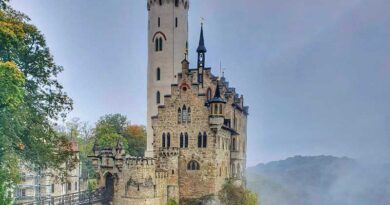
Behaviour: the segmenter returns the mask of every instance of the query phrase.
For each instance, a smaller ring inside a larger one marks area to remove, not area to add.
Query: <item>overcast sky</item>
[[[248,130],[248,165],[299,155],[325,155],[346,156],[371,161],[390,162],[390,2],[386,0],[198,0],[192,0],[190,10],[190,59],[192,67],[196,64],[195,51],[199,36],[200,16],[205,18],[205,40],[208,51],[206,65],[214,68],[214,73],[218,74],[219,60],[226,69],[226,77],[232,86],[245,96],[245,103],[250,106]],[[59,77],[67,92],[74,100],[74,110],[69,117],[77,117],[93,125],[100,116],[110,113],[121,113],[126,115],[133,124],[146,124],[147,17],[146,0],[13,0],[12,5],[30,16],[33,22],[44,34],[57,63],[66,69]]]

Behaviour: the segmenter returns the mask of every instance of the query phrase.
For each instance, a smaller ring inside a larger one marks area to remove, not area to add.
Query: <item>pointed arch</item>
[[[207,91],[206,95],[207,97],[207,101],[210,101],[212,97],[212,92],[210,88],[208,88]]]
[[[194,171],[196,170],[200,170],[200,166],[198,162],[194,160],[191,160],[187,165],[187,169],[190,170]]]

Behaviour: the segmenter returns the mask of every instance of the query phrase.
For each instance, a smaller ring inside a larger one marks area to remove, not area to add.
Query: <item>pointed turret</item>
[[[200,36],[199,45],[197,49],[197,52],[200,53],[206,53],[207,51],[207,50],[204,44],[204,40],[203,29],[203,22],[201,25],[201,29]]]
[[[217,86],[216,88],[214,97],[211,99],[209,103],[213,104],[214,103],[221,103],[226,104],[226,102],[221,96],[219,82],[217,82]]]

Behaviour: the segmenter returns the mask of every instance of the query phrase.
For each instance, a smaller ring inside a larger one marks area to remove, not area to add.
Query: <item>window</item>
[[[207,99],[208,101],[211,100],[212,96],[211,94],[211,90],[209,87],[207,90]]]
[[[77,183],[78,182],[75,182],[74,187],[75,190],[78,190]]]
[[[175,0],[175,5],[177,8],[179,4],[179,0]]]
[[[204,132],[203,137],[203,147],[206,148],[207,146],[207,136],[206,132]]]
[[[175,21],[175,26],[177,29],[178,25],[178,18],[176,16]]]
[[[198,147],[201,148],[202,146],[202,136],[200,132],[198,135]]]
[[[173,169],[171,173],[172,173],[172,175],[174,175],[174,174],[175,173]]]
[[[162,147],[165,147],[166,143],[166,138],[165,133],[163,133],[162,138]]]
[[[232,147],[233,151],[236,151],[236,140],[237,139],[233,138],[233,144],[232,142],[233,149]]]
[[[161,77],[161,72],[160,68],[157,68],[157,74],[156,72],[157,77],[156,75],[157,81],[160,81]]]
[[[184,143],[185,141],[184,146],[186,148],[188,148],[188,133],[185,133],[185,138]]]
[[[159,0],[159,4],[161,7],[162,3],[162,0]]]
[[[170,148],[171,138],[170,133],[168,133],[167,136],[167,148]]]
[[[181,108],[178,108],[178,124],[181,124],[182,118],[182,113]]]
[[[190,170],[200,170],[200,166],[198,162],[193,160],[191,161],[187,164],[187,169]]]
[[[159,39],[157,39],[159,38],[155,39],[155,50],[156,52],[159,51]]]
[[[223,104],[220,104],[219,109],[219,114],[222,115],[222,110],[223,112],[222,105]]]
[[[163,49],[163,41],[161,37],[159,39],[159,51],[162,51]]]
[[[158,26],[159,28],[161,24],[161,20],[159,16],[158,18]]]
[[[21,192],[21,197],[25,197],[26,195],[26,189],[22,189]]]
[[[69,181],[67,185],[68,191],[71,191],[71,183]]]
[[[156,96],[156,103],[159,104],[160,104],[160,93],[161,92],[157,91]]]
[[[180,148],[183,148],[184,146],[184,137],[182,132],[180,135]]]
[[[185,105],[184,104],[182,111],[182,122],[185,123],[187,122],[187,115],[188,117],[187,113],[187,109]]]
[[[54,193],[55,191],[55,185],[53,183],[51,186],[51,193]]]
[[[187,114],[187,122],[190,123],[191,123],[191,111],[190,107],[188,107]]]

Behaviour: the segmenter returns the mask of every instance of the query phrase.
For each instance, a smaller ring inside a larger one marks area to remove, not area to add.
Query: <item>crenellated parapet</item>
[[[162,157],[167,157],[178,156],[179,154],[179,148],[175,147],[170,147],[168,148],[159,148],[159,156]]]
[[[150,10],[152,6],[162,6],[168,4],[174,4],[175,7],[181,7],[187,10],[189,9],[189,0],[147,0],[147,9]]]

